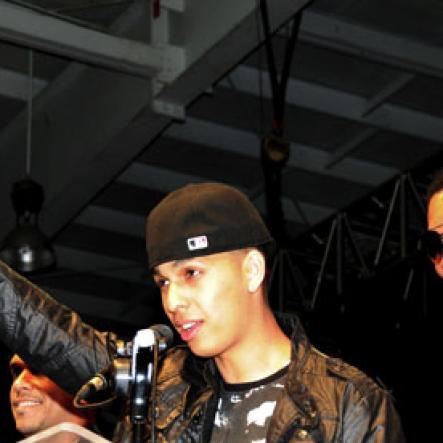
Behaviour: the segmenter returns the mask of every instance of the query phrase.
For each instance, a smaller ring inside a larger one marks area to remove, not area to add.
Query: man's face
[[[163,307],[171,322],[195,355],[206,357],[217,357],[222,356],[241,347],[242,339],[247,334],[248,316],[248,293],[244,265],[245,251],[232,251],[194,258],[168,262],[155,267],[154,278],[161,291]]]
[[[10,365],[13,381],[10,391],[10,400],[12,412],[15,420],[17,430],[23,434],[28,435],[36,433],[62,422],[70,422],[85,426],[87,421],[75,411],[72,405],[72,397],[64,391],[48,378],[40,374],[33,373],[31,369],[26,366],[25,362],[16,355],[10,360]]]
[[[428,230],[433,230],[443,235],[443,190],[433,195],[429,203],[428,208]],[[440,277],[443,278],[443,257],[440,256],[432,260],[434,264],[435,270]]]

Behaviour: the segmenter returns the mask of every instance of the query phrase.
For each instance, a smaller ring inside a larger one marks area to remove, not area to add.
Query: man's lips
[[[42,404],[42,402],[40,399],[32,398],[25,398],[23,399],[19,399],[12,402],[14,408],[17,409],[32,407],[38,406]]]
[[[197,334],[203,324],[203,320],[190,320],[186,321],[175,322],[174,324],[181,337],[183,341],[189,341],[193,339]]]

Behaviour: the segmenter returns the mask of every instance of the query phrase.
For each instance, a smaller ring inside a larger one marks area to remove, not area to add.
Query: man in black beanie
[[[273,240],[258,212],[245,195],[230,186],[213,183],[186,186],[171,193],[158,204],[148,216],[146,234],[149,266],[160,289],[164,310],[185,343],[169,351],[163,358],[158,376],[156,394],[155,431],[158,441],[228,443],[255,442],[338,442],[395,443],[404,441],[400,423],[390,395],[359,370],[337,359],[329,358],[311,346],[297,319],[292,318],[285,324],[278,322],[268,304],[265,285],[266,256],[273,248]],[[2,274],[7,288],[2,290],[2,276],[0,272],[0,293],[4,306],[23,306],[23,300],[31,293],[32,314],[35,322],[36,312],[43,315],[37,319],[50,331],[44,345],[27,352],[38,363],[62,382],[58,372],[63,370],[65,386],[73,390],[113,359],[116,338],[111,334],[101,334],[81,323],[67,308],[57,308],[49,297],[7,270]],[[5,315],[0,303],[0,334],[11,347],[22,354],[28,347],[16,335],[16,331],[30,334],[32,329],[23,325],[23,315]],[[58,344],[57,362],[45,366],[43,353],[54,353],[54,343],[50,344],[53,326],[61,318],[57,331],[63,342]],[[8,321],[8,328],[1,326]]]

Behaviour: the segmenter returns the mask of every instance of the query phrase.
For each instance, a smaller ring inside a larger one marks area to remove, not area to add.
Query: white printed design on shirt
[[[217,427],[225,427],[229,425],[229,418],[221,412],[221,407],[223,400],[220,398],[218,402],[218,406],[216,414],[214,420],[214,425]]]
[[[271,417],[272,415],[277,401],[269,401],[265,402],[258,407],[248,412],[247,417],[247,426],[253,423],[259,426],[264,426],[267,418]]]

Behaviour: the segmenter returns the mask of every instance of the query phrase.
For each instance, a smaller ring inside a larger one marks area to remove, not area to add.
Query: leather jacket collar
[[[165,429],[178,417],[182,414],[182,419],[189,427],[189,422],[198,415],[202,415],[200,431],[204,442],[209,440],[216,409],[216,401],[221,382],[220,376],[213,359],[206,359],[197,357],[190,352],[186,346],[173,350],[175,363],[174,368],[181,368],[180,372],[170,371],[168,367],[163,368],[159,381],[158,392],[160,397],[157,404],[161,405],[156,424],[158,428]],[[286,433],[294,431],[294,427],[308,431],[312,430],[319,426],[319,414],[314,400],[310,395],[308,389],[300,380],[299,373],[305,364],[310,348],[310,344],[298,319],[293,316],[279,316],[279,322],[285,333],[292,338],[293,347],[291,363],[289,367],[285,388],[288,394],[279,401],[271,421],[270,430],[267,441],[276,442]],[[177,401],[177,396],[181,396],[181,401]],[[292,424],[288,430],[288,423]]]

